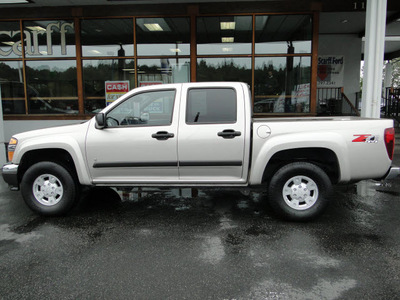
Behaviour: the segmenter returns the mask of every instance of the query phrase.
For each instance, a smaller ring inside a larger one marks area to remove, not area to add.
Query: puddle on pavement
[[[14,242],[21,243],[34,239],[38,238],[42,235],[41,234],[34,232],[29,232],[31,231],[25,232],[20,232],[18,231],[20,230],[11,228],[9,224],[1,224],[0,227],[0,241],[1,243]]]

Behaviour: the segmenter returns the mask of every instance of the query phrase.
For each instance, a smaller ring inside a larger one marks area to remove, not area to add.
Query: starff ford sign
[[[129,81],[106,81],[105,84],[105,89],[106,95],[105,93],[106,99],[106,105],[108,105],[117,99],[121,96],[129,91]]]
[[[344,67],[344,56],[336,56],[333,55],[329,56],[318,56],[318,63],[317,86],[320,88],[326,88],[343,87]]]

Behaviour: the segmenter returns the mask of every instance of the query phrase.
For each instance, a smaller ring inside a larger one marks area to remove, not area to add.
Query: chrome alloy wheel
[[[306,176],[299,175],[291,178],[286,182],[283,188],[282,193],[284,200],[288,206],[296,210],[305,210],[310,208],[317,202],[319,193],[317,184],[310,178]]]
[[[60,202],[62,198],[64,191],[63,186],[59,179],[53,175],[49,174],[43,174],[36,178],[33,184],[33,193],[36,200],[41,204],[47,206],[53,206]]]

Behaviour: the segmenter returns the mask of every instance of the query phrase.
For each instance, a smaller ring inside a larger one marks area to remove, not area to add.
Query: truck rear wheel
[[[275,212],[285,219],[296,221],[303,221],[310,220],[320,215],[326,207],[328,203],[328,196],[331,189],[331,181],[325,172],[319,167],[311,163],[305,162],[294,162],[284,166],[275,173],[270,181],[268,193],[270,203]]]
[[[33,165],[25,172],[21,182],[21,192],[24,200],[29,207],[34,211],[40,214],[50,216],[61,215],[67,213],[73,206],[77,197],[78,191],[78,186],[73,176],[68,169],[54,162],[47,162],[40,162]]]

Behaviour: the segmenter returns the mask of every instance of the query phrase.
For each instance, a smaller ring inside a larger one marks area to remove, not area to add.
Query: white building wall
[[[355,101],[356,93],[360,91],[360,68],[361,60],[362,40],[357,35],[349,34],[342,35],[338,34],[319,34],[319,44],[318,55],[344,55],[345,59],[344,74],[344,94],[354,103]]]

